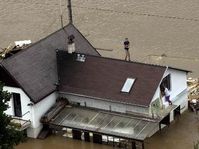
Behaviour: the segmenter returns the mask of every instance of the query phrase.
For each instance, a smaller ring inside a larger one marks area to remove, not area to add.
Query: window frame
[[[168,90],[171,91],[172,87],[171,89],[172,85],[171,87],[171,74],[169,74],[163,78],[161,83],[160,86],[164,86],[165,85]]]
[[[131,78],[130,77],[126,78],[126,79],[120,91],[120,92],[125,93],[130,93],[135,83],[136,79],[137,78]],[[131,82],[128,81],[132,81],[132,84]],[[130,86],[129,85],[130,82]]]

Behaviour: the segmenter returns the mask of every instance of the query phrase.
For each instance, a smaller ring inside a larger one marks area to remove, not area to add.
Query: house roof
[[[51,93],[56,90],[57,76],[56,54],[55,49],[66,49],[67,45],[67,37],[72,34],[75,36],[75,40],[77,52],[82,52],[89,55],[94,55],[99,56],[99,53],[95,49],[72,24],[70,24],[61,29],[55,32],[43,39],[33,44],[27,48],[11,57],[4,59],[1,63],[2,66],[17,83],[24,91],[30,98],[35,104]]]
[[[59,91],[66,93],[71,93],[103,99],[115,102],[119,102],[148,107],[164,74],[166,67],[146,64],[134,62],[128,62],[121,60],[100,57],[85,55],[86,59],[85,62],[80,62],[76,60],[77,56],[76,54],[71,55],[64,51],[57,51],[57,57],[59,80]],[[127,78],[132,78],[136,79],[129,93],[122,93],[121,90]]]

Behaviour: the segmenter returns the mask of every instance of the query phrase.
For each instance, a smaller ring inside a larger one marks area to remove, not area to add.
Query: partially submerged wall
[[[32,127],[27,130],[27,131],[29,135],[29,137],[36,138],[37,138],[38,135],[43,127],[43,126],[40,122],[41,117],[55,104],[57,97],[57,93],[55,92],[51,94],[42,100],[38,103],[32,106],[33,116]]]

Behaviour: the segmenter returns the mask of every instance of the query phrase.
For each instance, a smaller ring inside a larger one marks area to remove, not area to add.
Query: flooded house
[[[66,100],[67,104],[45,123],[51,129],[68,132],[71,130],[73,138],[87,141],[92,141],[98,143],[102,143],[110,140],[114,143],[119,143],[126,140],[131,143],[131,147],[135,148],[140,145],[144,149],[144,140],[152,135],[160,129],[171,123],[176,117],[182,113],[188,108],[187,93],[187,74],[189,71],[171,67],[148,64],[131,61],[131,62],[115,59],[102,57],[81,33],[76,29],[74,25],[70,24],[62,29],[33,44],[24,50],[0,62],[0,80],[5,83],[4,89],[13,94],[9,104],[10,108],[5,113],[9,115],[23,123],[21,130],[26,129],[29,137],[37,138],[43,127],[43,123],[40,122],[42,117],[53,110],[50,110],[59,98]],[[169,90],[170,98],[172,104],[165,100],[165,94],[161,92],[161,85]],[[67,40],[70,35],[74,35],[74,41],[75,45],[71,53]]]

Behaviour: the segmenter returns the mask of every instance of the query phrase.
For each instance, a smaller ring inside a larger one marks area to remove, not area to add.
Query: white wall
[[[25,120],[29,120],[32,121],[32,111],[30,106],[27,105],[30,103],[31,103],[30,98],[25,94],[23,90],[19,88],[13,87],[4,86],[3,89],[4,91],[8,91],[10,93],[16,93],[20,94],[21,102],[22,117],[21,118]],[[14,114],[14,102],[12,97],[9,102],[9,106],[10,108],[6,111],[5,112],[6,114],[11,115],[13,116]],[[25,114],[26,113],[28,114]]]
[[[187,89],[187,76],[186,72],[173,69],[169,68],[168,68],[166,72],[164,74],[162,79],[168,75],[170,74],[171,76],[171,88],[170,95],[171,100],[179,94],[186,89]],[[160,88],[159,85],[155,93],[152,101],[153,101],[159,97],[160,93]]]
[[[164,74],[162,79],[168,75],[170,74],[171,80],[170,85],[171,83],[170,98],[173,104],[179,106],[180,104],[181,109],[181,113],[185,111],[188,107],[188,103],[187,86],[187,73],[183,71],[176,70],[174,69],[168,68],[166,72]],[[160,87],[158,87],[154,96],[152,100],[152,102],[158,98],[160,97]],[[163,96],[162,101],[162,102],[165,107],[169,106],[169,103],[165,101],[165,99]],[[170,114],[170,119],[172,122],[173,118],[173,110]]]
[[[175,105],[180,105],[181,113],[182,113],[186,110],[188,109],[188,93],[186,88],[184,91],[183,91],[174,98],[173,103]]]
[[[33,120],[31,128],[28,129],[28,133],[29,135],[27,136],[34,138],[36,138],[41,130],[43,126],[42,125],[40,122],[41,117],[48,111],[50,107],[51,107],[55,104],[57,97],[57,93],[55,92],[51,94],[50,95],[43,99],[38,103],[32,106]]]
[[[182,107],[186,106],[185,107],[185,108],[181,110],[184,111],[188,108],[187,104],[188,106],[188,101],[187,90],[186,92],[187,88],[187,74],[186,72],[173,69],[170,69],[170,67],[164,75],[164,77],[168,75],[169,74],[171,74],[171,83],[170,98],[173,103],[174,104],[178,106],[179,104]],[[182,92],[183,94],[183,96],[179,96]],[[168,103],[165,102],[163,103],[168,105]]]
[[[37,128],[41,123],[40,122],[41,115],[42,117],[49,109],[51,107],[55,104],[57,97],[57,93],[55,92],[51,94],[50,95],[43,99],[38,103],[33,106],[34,110],[34,119],[33,128]]]
[[[165,77],[169,74],[171,74],[171,90],[170,95],[171,93],[171,99],[175,97],[184,90],[187,89],[187,76],[186,72],[173,69],[169,69],[165,72],[164,77]]]
[[[28,106],[28,104],[33,103],[29,100],[31,99],[26,95],[22,89],[13,87],[4,86],[3,90],[6,91],[8,91],[10,93],[16,93],[20,94],[21,99],[21,103],[22,115],[25,115],[21,117],[21,118],[25,120],[30,120],[31,122],[31,126],[27,129],[27,133],[28,137],[36,138],[42,128],[42,124],[40,122],[41,116],[45,113],[46,113],[49,108],[54,104],[55,104],[57,97],[57,93],[55,92],[51,94],[42,100],[38,103],[31,106]],[[4,112],[9,115],[14,115],[14,105],[12,97],[11,100],[9,102],[9,109]],[[24,113],[29,112],[26,114]]]
[[[158,88],[157,88],[155,93],[151,102],[155,101],[156,99],[160,97],[160,87],[158,85]]]
[[[85,102],[87,107],[95,108],[105,110],[110,110],[116,112],[125,113],[130,112],[134,112],[142,114],[148,114],[148,108],[140,107],[131,105],[123,104],[124,103],[111,102],[100,99],[94,99],[90,97],[84,97],[80,95],[73,95],[69,93],[69,94],[64,93],[60,93],[60,96],[63,97],[67,98],[69,101],[70,102],[80,103],[81,106],[85,106]]]
[[[186,72],[173,69],[168,68],[166,72],[164,74],[162,80],[165,77],[170,74],[171,76],[171,83],[170,98],[174,103],[175,101],[175,97],[179,94],[186,89],[187,89],[187,76]],[[160,87],[158,87],[152,100],[153,101],[159,97],[160,95]],[[163,99],[164,104],[167,104],[164,101]]]

